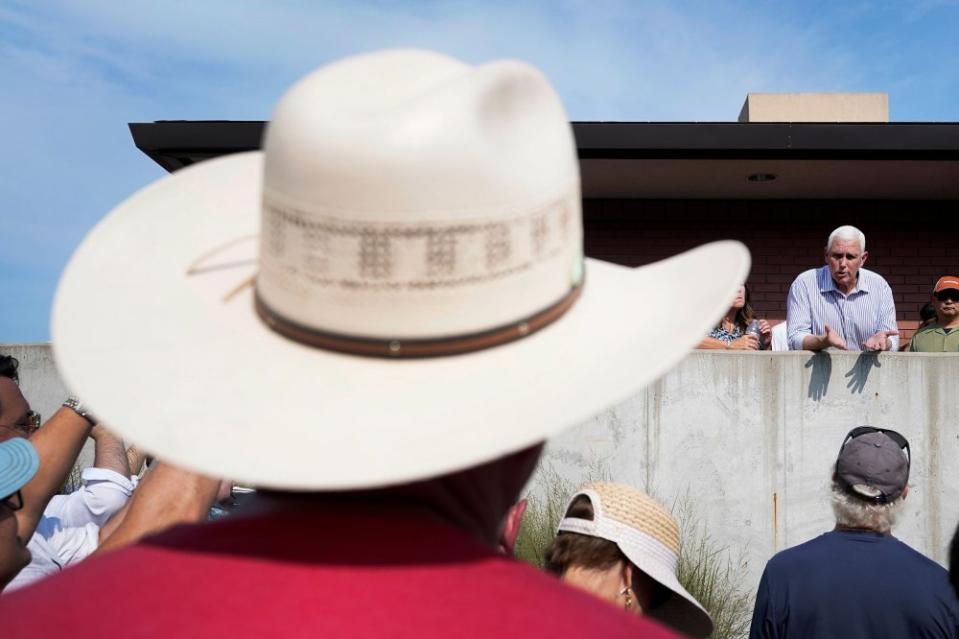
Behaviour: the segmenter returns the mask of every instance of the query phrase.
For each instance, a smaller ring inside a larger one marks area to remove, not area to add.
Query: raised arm
[[[101,554],[136,542],[146,536],[158,533],[177,524],[201,522],[205,520],[217,494],[219,480],[159,462],[147,472],[131,499],[100,531],[100,545],[95,554]]]
[[[61,407],[30,439],[39,456],[40,464],[37,474],[22,489],[24,507],[16,512],[20,538],[26,540],[32,536],[48,502],[63,484],[73,466],[92,427],[91,421],[71,408]]]
[[[56,495],[52,497],[44,513],[45,517],[56,517],[64,527],[82,526],[91,523],[101,526],[123,507],[133,492],[135,483],[131,480],[127,458],[122,439],[105,428],[101,424],[93,427],[90,434],[95,443],[94,464],[82,472],[83,486],[73,492],[65,495]]]
[[[94,440],[95,444],[94,467],[113,471],[126,477],[131,475],[126,448],[122,439],[101,425],[97,425],[92,428],[90,435]]]

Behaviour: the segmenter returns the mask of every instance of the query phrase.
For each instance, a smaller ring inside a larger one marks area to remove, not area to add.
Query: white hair
[[[856,241],[859,243],[861,252],[865,252],[866,248],[866,242],[864,233],[854,226],[849,225],[845,225],[837,228],[830,233],[827,241],[826,250],[829,251],[836,240],[849,241]]]
[[[904,496],[900,495],[896,500],[888,503],[873,503],[858,498],[848,493],[837,483],[833,481],[832,490],[832,507],[837,524],[848,527],[870,529],[884,534],[889,533],[895,525],[904,503]]]

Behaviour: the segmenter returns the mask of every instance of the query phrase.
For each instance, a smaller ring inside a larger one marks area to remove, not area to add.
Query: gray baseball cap
[[[911,460],[909,444],[899,432],[867,426],[859,426],[848,433],[840,450],[836,464],[836,479],[847,492],[866,501],[885,503],[893,501],[902,494],[908,482]]]

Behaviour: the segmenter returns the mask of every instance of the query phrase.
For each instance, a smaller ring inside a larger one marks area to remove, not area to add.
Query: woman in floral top
[[[755,350],[769,347],[770,327],[766,320],[758,320],[760,329],[762,344],[754,335],[746,334],[746,330],[755,317],[750,302],[750,290],[744,283],[738,290],[729,309],[716,327],[699,343],[698,348],[703,349],[718,349]]]

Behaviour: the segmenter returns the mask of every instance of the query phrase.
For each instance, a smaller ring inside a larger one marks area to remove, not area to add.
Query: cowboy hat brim
[[[55,359],[66,382],[104,423],[138,446],[170,462],[209,474],[269,487],[308,490],[362,488],[409,482],[473,466],[535,443],[622,400],[681,360],[723,313],[749,271],[749,252],[738,242],[722,241],[637,269],[587,259],[583,295],[562,318],[533,335],[508,344],[464,355],[403,361],[345,355],[303,346],[272,331],[256,316],[250,282],[256,271],[256,237],[260,217],[262,153],[252,152],[206,161],[156,181],[120,204],[89,233],[71,259],[58,287],[51,321]],[[708,271],[711,286],[699,285]]]

